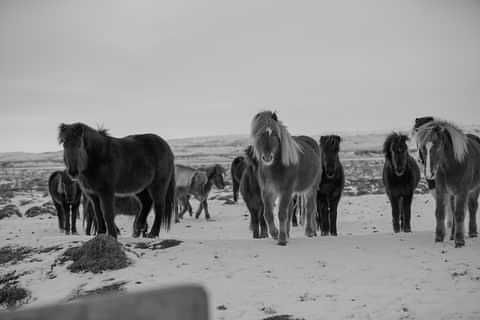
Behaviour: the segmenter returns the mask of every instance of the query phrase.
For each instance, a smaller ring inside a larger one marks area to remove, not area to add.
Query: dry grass
[[[124,268],[128,266],[130,262],[125,253],[123,246],[112,237],[105,235],[99,235],[85,243],[81,246],[68,249],[63,256],[66,260],[73,260],[73,263],[67,268],[73,272],[86,272],[99,273],[106,270],[115,270]]]

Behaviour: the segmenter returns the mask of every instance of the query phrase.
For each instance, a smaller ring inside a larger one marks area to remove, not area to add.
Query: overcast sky
[[[0,5],[0,151],[57,151],[56,128],[60,122],[81,121],[91,125],[103,124],[115,136],[152,131],[166,138],[227,134],[247,134],[252,116],[262,109],[275,109],[293,133],[313,134],[328,131],[374,131],[410,127],[415,116],[435,115],[463,124],[480,124],[480,1],[424,0],[300,1],[264,0],[172,1],[139,1],[1,0]]]

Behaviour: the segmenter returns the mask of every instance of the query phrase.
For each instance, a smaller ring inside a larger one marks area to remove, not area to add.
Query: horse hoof
[[[132,235],[133,238],[137,238],[140,237],[141,232],[139,230],[135,230]]]
[[[147,238],[155,238],[159,237],[159,234],[156,234],[151,232],[151,234],[150,232],[147,236]]]
[[[306,232],[306,236],[312,238],[310,237],[315,237],[317,236],[317,232],[315,231],[309,231],[311,232]]]
[[[321,231],[321,235],[322,237],[327,236],[330,234],[326,231]]]
[[[471,238],[475,238],[479,236],[478,235],[475,231],[475,233],[469,233],[469,237]]]
[[[460,248],[465,246],[465,241],[458,240],[460,241],[455,241],[455,248]]]
[[[331,235],[332,236],[337,236],[337,233],[336,232],[332,232]]]
[[[411,233],[411,229],[409,228],[405,228],[404,231],[406,233]]]
[[[175,219],[175,223],[180,223],[180,219]]]
[[[285,240],[280,240],[276,243],[280,246],[286,246],[287,245],[287,241]]]

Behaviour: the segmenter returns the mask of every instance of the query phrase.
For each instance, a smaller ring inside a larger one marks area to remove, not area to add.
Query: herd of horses
[[[204,210],[206,219],[210,218],[207,199],[213,186],[223,190],[225,170],[219,165],[196,169],[174,163],[174,155],[168,143],[159,136],[152,134],[133,135],[122,138],[111,137],[105,129],[95,130],[82,123],[60,124],[58,138],[63,147],[66,170],[53,173],[49,180],[49,190],[58,213],[59,227],[67,233],[76,233],[76,220],[80,203],[83,195],[84,218],[87,223],[86,233],[90,234],[93,225],[96,233],[105,233],[116,238],[120,231],[113,220],[124,197],[130,197],[130,214],[134,215],[133,236],[157,237],[161,228],[170,229],[172,217],[179,223],[187,211],[193,215],[189,199],[193,196],[201,203],[194,217],[198,218]],[[291,226],[304,225],[306,237],[316,237],[318,231],[324,236],[337,236],[337,210],[345,182],[345,173],[339,157],[341,137],[334,135],[322,136],[318,143],[309,136],[292,136],[275,112],[264,111],[255,115],[251,124],[251,145],[247,147],[243,155],[234,159],[231,165],[234,202],[240,193],[250,213],[250,227],[254,238],[265,238],[269,235],[281,245],[286,245],[289,239]],[[446,234],[445,217],[456,247],[464,246],[464,222],[467,209],[469,210],[469,237],[477,237],[476,214],[480,189],[480,137],[466,133],[451,123],[430,117],[416,118],[412,133],[417,143],[419,161],[436,202],[435,214],[436,220],[435,241],[443,242]],[[393,133],[386,138],[383,148],[384,157],[383,182],[391,205],[393,232],[411,232],[411,204],[421,176],[420,167],[409,153],[407,134]],[[148,233],[147,217],[152,208],[155,214],[153,225]],[[278,208],[278,229],[275,223],[274,214],[275,203]]]

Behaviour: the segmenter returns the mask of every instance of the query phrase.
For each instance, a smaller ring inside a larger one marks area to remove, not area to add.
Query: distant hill
[[[247,135],[227,135],[225,136],[216,136],[174,139],[168,141],[171,146],[176,157],[176,162],[185,164],[196,165],[201,165],[214,163],[229,164],[233,158],[242,153],[246,146],[248,146],[250,140]],[[343,138],[341,149],[343,158],[372,157],[380,157],[381,149],[388,132],[375,132],[371,133],[348,133],[340,134]],[[62,151],[55,152],[33,153],[16,152],[6,153],[0,153],[0,163],[6,163],[17,166],[28,165],[62,165]],[[480,134],[480,125],[463,127],[465,131]],[[317,141],[320,135],[315,135],[314,137]],[[411,149],[415,147],[411,141]]]

